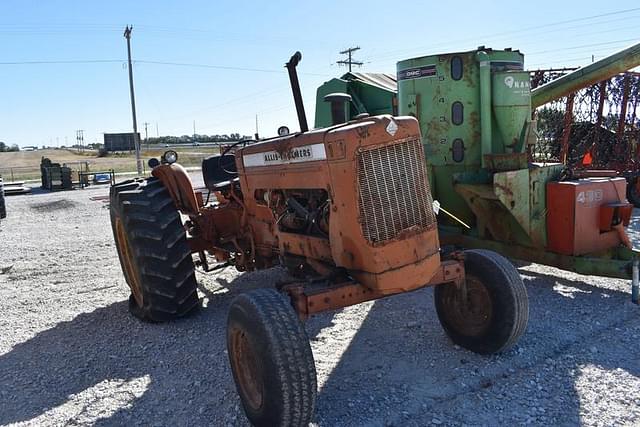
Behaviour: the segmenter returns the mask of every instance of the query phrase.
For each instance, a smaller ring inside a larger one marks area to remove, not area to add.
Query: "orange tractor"
[[[247,417],[255,425],[307,425],[313,416],[316,393],[316,373],[312,352],[302,321],[313,314],[435,285],[435,308],[444,330],[456,344],[485,355],[511,347],[525,331],[528,318],[527,292],[516,269],[504,257],[489,251],[444,252],[440,246],[418,122],[414,117],[370,116],[308,132],[295,68],[302,56],[297,52],[287,64],[302,131],[250,144],[238,143],[234,154],[225,153],[204,160],[202,169],[209,196],[195,191],[186,170],[177,163],[177,153],[169,151],[159,160],[151,162],[153,178],[126,181],[111,188],[111,221],[122,268],[131,290],[130,309],[135,316],[148,321],[166,321],[185,315],[198,306],[194,259],[208,272],[229,264],[242,272],[282,265],[291,272],[292,280],[272,288],[250,291],[235,298],[229,309],[227,332],[228,353],[234,379]],[[212,256],[218,264],[208,264]]]

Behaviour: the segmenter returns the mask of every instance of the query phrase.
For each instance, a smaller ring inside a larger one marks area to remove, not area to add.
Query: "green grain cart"
[[[419,119],[433,196],[452,217],[439,216],[440,236],[442,245],[490,249],[510,257],[545,264],[580,273],[633,279],[633,299],[637,301],[638,251],[631,248],[624,230],[632,210],[625,196],[626,181],[599,171],[582,177],[566,176],[565,165],[532,163],[529,147],[536,143],[536,123],[532,111],[545,103],[640,65],[640,43],[535,89],[531,91],[529,73],[524,71],[524,54],[513,49],[495,50],[482,46],[472,51],[432,55],[400,61],[397,65],[398,111],[400,115],[411,115]],[[317,99],[318,109],[323,100]]]

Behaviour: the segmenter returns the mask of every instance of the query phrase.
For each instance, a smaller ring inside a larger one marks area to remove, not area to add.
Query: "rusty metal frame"
[[[575,93],[571,93],[571,94],[567,96],[565,114],[563,122],[563,130],[561,142],[560,160],[562,164],[567,164],[567,159],[569,151],[569,138],[570,136],[573,117],[573,104],[574,106]]]
[[[362,284],[352,281],[345,281],[337,283],[327,283],[320,287],[316,284],[311,285],[304,283],[291,283],[283,285],[281,290],[288,294],[292,304],[301,320],[306,320],[309,316],[326,311],[333,310],[406,292],[401,291],[390,293],[381,292],[367,287]],[[462,287],[464,283],[465,273],[463,260],[460,256],[459,259],[453,259],[442,261],[440,267],[432,278],[420,288],[448,283],[454,286]]]

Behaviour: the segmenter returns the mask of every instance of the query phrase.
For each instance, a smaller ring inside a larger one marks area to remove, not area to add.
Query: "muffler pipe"
[[[308,131],[308,126],[298,79],[296,68],[302,57],[302,55],[298,50],[285,65],[288,71],[290,81],[292,90],[301,132],[305,132]]]
[[[353,98],[351,96],[345,93],[332,93],[324,96],[324,101],[330,103],[331,109],[332,121],[332,125],[336,125],[348,122],[349,120],[349,104]]]

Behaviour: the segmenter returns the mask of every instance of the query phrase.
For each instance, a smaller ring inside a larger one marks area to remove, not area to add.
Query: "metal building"
[[[326,95],[333,93],[344,93],[351,96],[350,109],[347,115],[348,121],[361,113],[367,113],[371,115],[384,114],[397,114],[397,83],[395,75],[383,73],[371,73],[349,72],[339,78],[330,79],[317,89],[316,101],[315,127],[318,128],[332,125],[331,105],[323,100]]]

